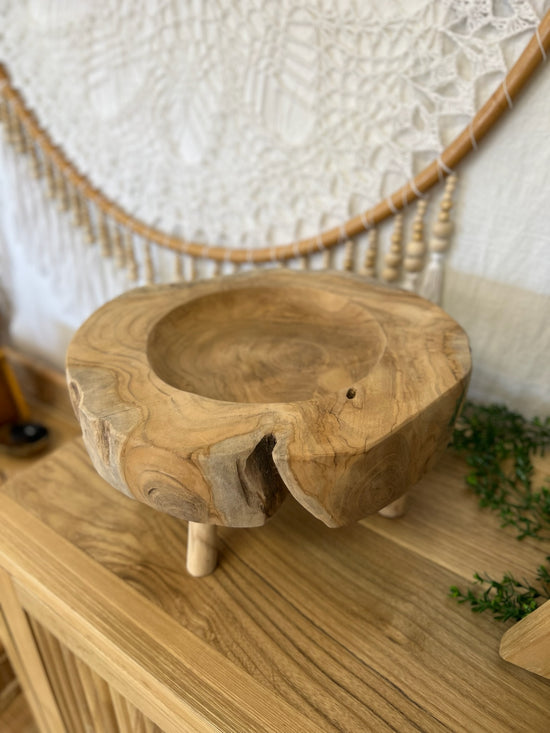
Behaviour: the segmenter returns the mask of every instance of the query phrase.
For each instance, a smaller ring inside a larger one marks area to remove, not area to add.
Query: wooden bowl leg
[[[202,577],[212,573],[217,564],[218,551],[217,546],[217,530],[216,525],[192,522],[188,522],[187,570],[190,574],[196,577]]]
[[[408,501],[408,494],[406,493],[400,497],[383,508],[378,512],[381,516],[392,519],[400,517],[404,515],[407,509]]]

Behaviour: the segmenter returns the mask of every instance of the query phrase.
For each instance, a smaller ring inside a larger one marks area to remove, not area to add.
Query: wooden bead
[[[190,256],[189,258],[188,256],[189,270],[189,275],[188,279],[191,283],[197,279],[197,271],[196,260],[194,257]]]
[[[403,215],[400,213],[395,216],[394,229],[391,238],[391,246],[389,251],[386,255],[384,260],[385,266],[382,273],[382,278],[389,283],[399,280],[399,269],[402,259],[402,243],[403,221]]]
[[[430,258],[422,284],[421,293],[424,297],[436,303],[441,303],[443,286],[444,258],[449,246],[450,240],[453,230],[453,225],[450,219],[450,212],[452,204],[452,193],[455,188],[457,179],[454,173],[447,178],[444,191],[442,196],[437,220],[433,225],[429,247],[430,253]]]
[[[346,271],[351,272],[355,270],[355,244],[354,240],[350,239],[345,242],[344,263],[342,268]]]
[[[402,256],[400,252],[390,250],[390,252],[386,255],[385,260],[386,267],[392,269],[397,269],[397,268],[401,262]]]
[[[174,281],[180,281],[184,279],[184,275],[182,258],[179,253],[174,253],[174,269],[173,267],[174,274]]]
[[[376,266],[378,255],[378,233],[376,228],[372,228],[369,232],[368,246],[363,269],[363,274],[372,278],[376,278]]]
[[[424,255],[425,251],[425,245],[423,241],[419,239],[412,239],[407,246],[406,251],[406,257],[411,258],[420,258]]]
[[[445,221],[440,219],[434,223],[432,230],[433,234],[437,237],[443,239],[448,239],[453,231],[454,227],[453,223],[449,220]]]
[[[329,247],[324,249],[324,263],[326,263],[324,269],[329,270],[334,270],[335,266],[336,248],[334,247]]]
[[[405,275],[405,281],[404,286],[410,290],[416,290],[418,276],[417,275],[423,268],[426,248],[423,237],[424,226],[423,219],[427,206],[426,200],[420,199],[418,203],[415,217],[412,228],[412,238],[406,247],[404,263]]]
[[[446,179],[445,188],[440,203],[440,208],[437,220],[433,225],[432,230],[432,238],[430,242],[430,251],[436,253],[444,253],[448,248],[449,243],[454,227],[450,217],[450,211],[453,205],[452,194],[456,186],[457,177],[454,173]]]
[[[415,245],[415,247],[411,247],[409,251],[407,251],[403,262],[404,268],[407,273],[416,273],[421,271],[423,267],[424,249],[421,245]]]

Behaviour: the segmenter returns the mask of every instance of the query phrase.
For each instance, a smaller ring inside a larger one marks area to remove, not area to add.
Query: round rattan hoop
[[[99,211],[130,231],[155,245],[194,257],[204,257],[221,262],[246,263],[263,263],[300,257],[335,246],[347,238],[351,238],[391,216],[424,194],[452,171],[473,150],[477,150],[479,143],[508,109],[550,51],[550,10],[543,18],[521,55],[492,95],[463,130],[445,149],[438,158],[425,167],[419,174],[372,208],[348,220],[342,225],[325,231],[321,234],[286,244],[253,249],[224,247],[195,242],[169,235],[144,223],[125,211],[96,188],[75,167],[60,148],[54,145],[48,134],[40,126],[34,114],[26,106],[21,95],[12,85],[6,68],[0,63],[0,93],[10,104],[26,133],[78,191],[97,207]]]

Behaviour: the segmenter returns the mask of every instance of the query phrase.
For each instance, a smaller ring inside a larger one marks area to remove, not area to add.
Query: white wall
[[[474,365],[471,394],[479,399],[504,402],[526,414],[550,415],[550,67],[547,63],[517,101],[517,105],[483,142],[478,154],[471,156],[460,168],[460,183],[456,204],[456,232],[450,257],[444,296],[444,306],[465,328],[471,340]]]

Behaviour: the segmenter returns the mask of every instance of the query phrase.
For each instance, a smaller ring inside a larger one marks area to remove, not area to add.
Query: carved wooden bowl
[[[423,475],[448,441],[467,386],[471,364],[467,336],[442,309],[410,293],[373,284],[353,275],[273,270],[207,281],[137,288],[108,303],[91,316],[77,332],[68,350],[67,371],[72,402],[82,427],[85,444],[98,472],[115,488],[159,510],[193,522],[241,527],[263,525],[289,492],[310,512],[333,528],[350,523],[393,502]]]

